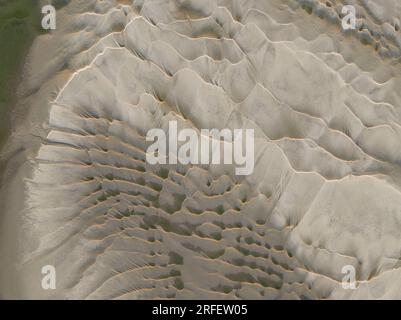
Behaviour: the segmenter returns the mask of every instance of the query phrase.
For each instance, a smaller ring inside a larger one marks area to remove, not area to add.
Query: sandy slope
[[[347,33],[341,32],[340,1],[287,0],[251,1],[210,0],[206,1],[147,0],[118,5],[113,1],[74,1],[62,11],[64,23],[56,33],[39,39],[32,50],[31,68],[26,79],[26,89],[34,91],[27,102],[31,111],[15,136],[25,153],[21,158],[32,157],[9,182],[5,213],[9,232],[1,243],[18,242],[16,254],[9,254],[8,262],[17,261],[17,274],[5,267],[1,274],[17,284],[14,294],[1,294],[30,298],[248,298],[265,299],[312,298],[400,298],[399,243],[401,238],[400,153],[400,40],[399,23],[401,8],[397,1],[354,1],[358,11],[358,29]],[[254,173],[247,177],[235,176],[233,166],[151,166],[145,162],[146,132],[156,126],[166,130],[169,120],[178,120],[180,127],[205,128],[254,128],[256,133],[256,160]],[[45,291],[40,288],[40,268],[47,264],[55,265],[57,272],[57,291]],[[344,290],[341,285],[343,265],[353,265],[357,271],[357,290]],[[49,93],[57,86],[62,87],[49,105]],[[31,132],[43,137],[32,146]],[[24,185],[26,189],[26,203],[19,201]]]

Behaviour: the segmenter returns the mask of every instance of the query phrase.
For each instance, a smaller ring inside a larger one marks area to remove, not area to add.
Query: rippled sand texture
[[[89,26],[97,27],[99,39],[68,57],[69,68],[76,71],[51,104],[48,135],[35,158],[33,176],[27,183],[27,209],[24,213],[20,279],[24,297],[141,299],[146,298],[252,298],[256,299],[401,298],[400,246],[401,240],[401,112],[401,40],[400,27],[401,5],[398,0],[354,1],[359,18],[356,31],[342,32],[340,16],[342,1],[262,0],[152,0],[116,2],[100,1],[87,2],[87,12],[76,14],[74,21],[77,47],[89,37],[83,30]],[[205,128],[255,128],[255,172],[247,177],[234,176],[234,166],[151,166],[145,162],[146,132],[153,128],[167,129],[169,120],[177,120],[180,127]],[[57,290],[44,291],[40,287],[40,268],[48,263],[57,269]],[[357,273],[357,290],[344,290],[341,285],[343,265],[353,265]]]

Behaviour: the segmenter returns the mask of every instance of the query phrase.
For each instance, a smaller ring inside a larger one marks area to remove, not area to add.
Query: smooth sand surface
[[[90,299],[141,299],[145,298],[208,299],[396,299],[400,298],[401,182],[400,178],[401,148],[400,4],[396,1],[352,1],[358,12],[357,30],[345,32],[341,29],[341,1],[272,0],[138,1],[76,1],[60,10],[60,28],[54,33],[38,38],[33,46],[23,88],[32,92],[26,100],[22,118],[6,150],[11,162],[3,195],[4,213],[2,249],[7,255],[0,274],[6,281],[0,292],[4,297]],[[181,128],[255,128],[255,171],[248,177],[235,176],[234,165],[149,165],[145,159],[147,131],[154,128],[166,130],[170,120],[176,120]],[[57,290],[42,290],[40,269],[45,265],[54,265],[57,271]],[[344,265],[355,266],[358,286],[355,290],[344,290],[341,284]]]

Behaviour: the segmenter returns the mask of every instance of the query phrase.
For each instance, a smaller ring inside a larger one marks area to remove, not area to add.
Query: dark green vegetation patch
[[[40,10],[37,0],[0,0],[0,147],[2,147],[10,128],[10,111],[15,103],[16,91],[24,60],[33,39],[39,33],[44,31],[41,28],[41,20],[42,16]]]

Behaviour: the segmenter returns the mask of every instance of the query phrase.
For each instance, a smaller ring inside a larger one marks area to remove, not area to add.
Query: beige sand
[[[363,298],[376,299],[400,298],[401,181],[400,176],[400,64],[401,36],[399,30],[401,7],[397,1],[353,1],[358,10],[358,30],[345,33],[341,31],[341,1],[251,0],[166,1],[147,0],[119,6],[113,1],[74,1],[65,10],[65,26],[57,34],[39,39],[33,49],[31,65],[39,66],[46,60],[46,68],[33,69],[25,87],[42,90],[30,96],[28,103],[32,111],[15,135],[32,158],[7,185],[6,240],[18,241],[18,246],[6,245],[17,252],[9,255],[9,261],[17,264],[17,273],[6,267],[1,273],[19,290],[1,292],[4,297],[89,299],[190,298],[321,299]],[[155,127],[166,129],[169,120],[177,120],[181,127],[204,128],[254,128],[256,133],[256,160],[254,173],[247,177],[234,176],[234,166],[151,166],[145,162],[146,132]],[[41,289],[41,266],[55,265],[57,272],[57,290]],[[357,290],[344,290],[341,285],[343,265],[353,265],[357,272]],[[35,127],[38,131],[39,149],[28,145]],[[63,86],[51,104],[47,103],[51,89]],[[26,189],[26,203],[21,202],[24,185]],[[46,54],[44,48],[55,48]]]

